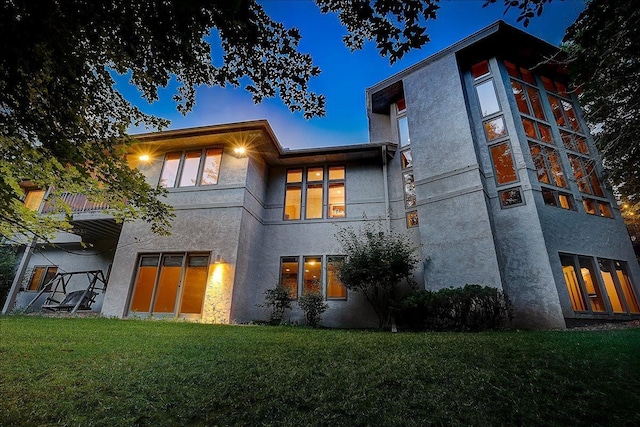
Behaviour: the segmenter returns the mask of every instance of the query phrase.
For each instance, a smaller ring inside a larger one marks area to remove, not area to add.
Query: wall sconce
[[[234,153],[236,157],[245,157],[246,155],[246,148],[242,146],[238,146],[234,148]]]
[[[216,256],[215,254],[214,260],[214,264],[220,264],[222,263],[222,259],[221,255],[217,254]]]
[[[139,160],[143,162],[148,162],[150,160],[150,156],[147,154],[143,154],[139,156]]]

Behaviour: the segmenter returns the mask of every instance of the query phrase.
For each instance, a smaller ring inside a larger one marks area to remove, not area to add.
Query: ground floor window
[[[130,312],[184,315],[197,315],[201,314],[208,274],[209,254],[182,254],[147,254],[140,256],[137,269],[133,293],[130,305]]]
[[[574,312],[582,313],[640,314],[640,307],[626,264],[622,261],[569,254],[560,254],[565,282]]]
[[[39,291],[45,285],[54,278],[58,270],[58,266],[36,266],[33,270],[27,289],[29,291]]]
[[[296,299],[305,292],[312,291],[316,289],[321,290],[327,299],[346,299],[347,295],[345,286],[340,282],[338,274],[338,268],[340,264],[344,260],[344,256],[290,256],[281,258],[280,267],[280,282],[284,288],[288,290],[291,298]]]

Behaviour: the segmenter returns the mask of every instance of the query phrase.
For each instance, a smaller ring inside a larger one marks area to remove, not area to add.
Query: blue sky
[[[174,88],[170,87],[160,92],[160,100],[150,105],[136,96],[134,91],[124,90],[127,97],[144,111],[171,120],[170,129],[176,129],[267,118],[283,148],[303,148],[352,144],[368,142],[368,128],[365,101],[365,89],[462,39],[499,19],[507,22],[555,45],[559,44],[567,28],[584,8],[584,0],[553,1],[539,18],[534,18],[526,29],[517,21],[517,9],[503,16],[503,0],[482,9],[483,0],[442,0],[437,19],[427,23],[427,32],[432,40],[421,49],[412,51],[391,67],[387,59],[380,56],[371,42],[362,50],[351,53],[341,41],[345,31],[334,14],[322,15],[313,2],[308,0],[258,0],[268,14],[288,27],[297,27],[303,36],[299,49],[310,54],[323,72],[310,82],[311,90],[326,95],[326,116],[305,121],[301,113],[291,113],[278,98],[267,99],[255,106],[249,94],[242,88],[199,87],[195,107],[186,117],[177,112],[171,98]],[[143,129],[132,129],[132,133],[140,133]]]

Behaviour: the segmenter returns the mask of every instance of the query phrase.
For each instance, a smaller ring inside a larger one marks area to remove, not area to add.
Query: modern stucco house
[[[166,186],[176,215],[171,236],[155,236],[142,221],[121,225],[76,195],[69,195],[74,201],[76,234],[58,235],[56,248],[36,244],[23,250],[24,255],[5,311],[28,304],[54,272],[101,269],[109,277],[106,291],[99,294],[92,308],[106,316],[184,317],[209,322],[244,322],[267,317],[260,305],[265,291],[281,281],[297,297],[313,282],[319,282],[330,306],[322,322],[329,326],[375,326],[375,316],[358,293],[345,291],[334,271],[342,254],[334,236],[339,227],[358,227],[368,221],[382,221],[384,227],[404,233],[419,249],[422,260],[414,275],[421,288],[432,289],[475,283],[504,289],[514,305],[516,325],[541,328],[560,327],[587,320],[623,320],[639,317],[640,269],[612,192],[602,180],[599,159],[575,96],[566,86],[566,69],[543,61],[557,52],[557,48],[502,22],[498,22],[366,90],[370,144],[296,150],[282,149],[266,120],[139,135],[130,162],[145,174],[150,184]],[[301,312],[293,310],[291,319],[302,319]],[[81,241],[93,243],[91,249],[82,249]]]

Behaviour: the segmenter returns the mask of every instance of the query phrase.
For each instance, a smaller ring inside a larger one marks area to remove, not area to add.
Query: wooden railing
[[[88,201],[87,196],[82,194],[63,193],[61,199],[70,206],[71,210],[75,213],[83,212],[96,211],[104,210],[109,208],[108,204],[103,202],[101,203],[97,203]],[[55,209],[46,201],[42,211],[44,213],[52,212]]]

